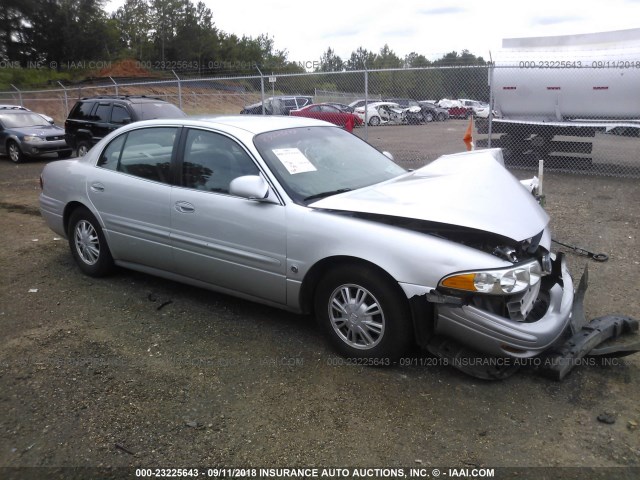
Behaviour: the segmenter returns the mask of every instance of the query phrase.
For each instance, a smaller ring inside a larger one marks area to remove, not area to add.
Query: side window
[[[170,167],[175,141],[178,131],[178,127],[153,127],[134,130],[119,136],[110,143],[103,151],[98,163],[99,167],[118,171],[156,182],[169,183],[170,179]]]
[[[95,112],[93,120],[101,122],[108,122],[110,117],[111,104],[104,104],[100,103]]]
[[[127,135],[121,135],[112,141],[103,151],[98,161],[97,166],[107,169],[113,170],[117,170],[123,146]]]
[[[86,120],[90,119],[92,110],[95,102],[83,102],[78,103],[70,115],[70,117],[75,119]]]
[[[124,106],[114,104],[113,109],[111,115],[111,123],[122,124],[129,123],[132,118]]]
[[[256,175],[260,172],[254,162],[242,148],[233,140],[223,135],[207,131],[193,129],[188,131],[185,147],[182,175],[182,184],[186,187],[200,190],[225,193],[229,193],[229,184],[235,178],[246,175]]]

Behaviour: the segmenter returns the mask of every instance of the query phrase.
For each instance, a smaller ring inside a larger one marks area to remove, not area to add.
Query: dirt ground
[[[110,474],[136,478],[133,468],[254,467],[406,467],[433,468],[496,468],[496,478],[636,478],[640,477],[640,355],[617,359],[606,366],[594,363],[577,367],[564,381],[554,382],[527,368],[505,381],[489,382],[473,379],[418,352],[411,352],[402,363],[386,369],[346,364],[329,349],[312,318],[301,317],[252,303],[124,270],[102,280],[83,276],[73,263],[67,243],[47,228],[37,210],[38,176],[46,161],[38,160],[14,166],[6,157],[0,158],[0,329],[0,477],[71,476],[71,472],[16,467],[128,467]],[[568,252],[571,270],[577,278],[585,264],[589,265],[590,285],[585,308],[590,318],[616,312],[640,318],[640,191],[637,180],[548,173],[545,177],[546,203],[557,239],[610,255],[604,264]],[[417,128],[451,128],[443,124],[417,127],[412,138],[424,140]],[[76,478],[92,478],[97,472],[89,469]],[[519,178],[530,176],[530,172],[514,171]],[[397,136],[409,133],[398,126]],[[501,473],[500,467],[517,467]]]

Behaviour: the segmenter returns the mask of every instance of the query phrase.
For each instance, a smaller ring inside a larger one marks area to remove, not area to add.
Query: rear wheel
[[[444,113],[439,113],[437,116],[437,120],[440,121],[445,121],[446,119],[446,117]]]
[[[97,220],[90,211],[83,207],[75,210],[71,215],[68,228],[68,239],[72,255],[81,270],[89,276],[98,277],[106,275],[112,271],[114,266],[114,262],[102,230]]]
[[[23,161],[25,157],[22,151],[19,146],[15,141],[12,140],[7,143],[7,152],[9,157],[11,161],[15,163],[19,163]]]
[[[425,118],[425,122],[432,122],[434,119],[433,115],[431,113],[427,113],[424,118]]]
[[[376,126],[380,124],[380,117],[376,116],[372,116],[369,121],[369,125],[374,126]]]
[[[413,332],[408,303],[398,286],[384,274],[371,267],[363,265],[346,265],[327,273],[320,282],[316,291],[315,304],[315,314],[330,341],[339,353],[349,358],[395,359],[407,351],[413,338]]]
[[[91,146],[89,142],[85,140],[83,140],[78,142],[77,147],[77,157],[82,157],[87,154],[88,151],[90,150]]]

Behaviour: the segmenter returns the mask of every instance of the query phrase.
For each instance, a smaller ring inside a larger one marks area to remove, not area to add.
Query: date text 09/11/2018
[[[610,69],[640,69],[640,61],[613,60],[601,61],[561,60],[528,60],[526,61],[521,61],[517,64],[519,68],[525,68],[542,69],[546,68],[551,69],[576,68]]]
[[[136,468],[135,477],[145,477],[220,478],[318,478],[340,479],[347,478],[368,478],[372,479],[385,478],[437,478],[441,476],[468,478],[494,478],[495,470],[491,468],[454,468],[444,469],[419,467],[415,468],[396,467],[390,468],[321,468],[315,467],[301,468],[297,467],[287,468],[224,468],[159,468],[155,469],[147,468]]]

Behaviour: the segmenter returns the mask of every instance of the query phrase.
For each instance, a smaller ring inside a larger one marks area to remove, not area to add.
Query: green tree
[[[147,0],[126,0],[123,6],[114,13],[112,17],[116,23],[120,38],[127,50],[128,56],[132,56],[140,60],[148,59],[151,53],[151,35],[152,23],[150,15],[150,6]]]
[[[357,51],[353,51],[349,59],[346,64],[346,70],[360,70],[371,69],[374,65],[376,57],[376,54],[362,47],[358,47]]]
[[[327,50],[321,57],[320,62],[320,66],[316,71],[329,72],[339,72],[344,70],[345,66],[343,61],[340,56],[336,55],[334,50],[329,46]]]
[[[0,59],[7,61],[15,61],[26,62],[32,56],[33,52],[28,39],[31,28],[27,19],[30,18],[35,8],[35,2],[32,0],[5,0],[3,6],[0,10]]]

